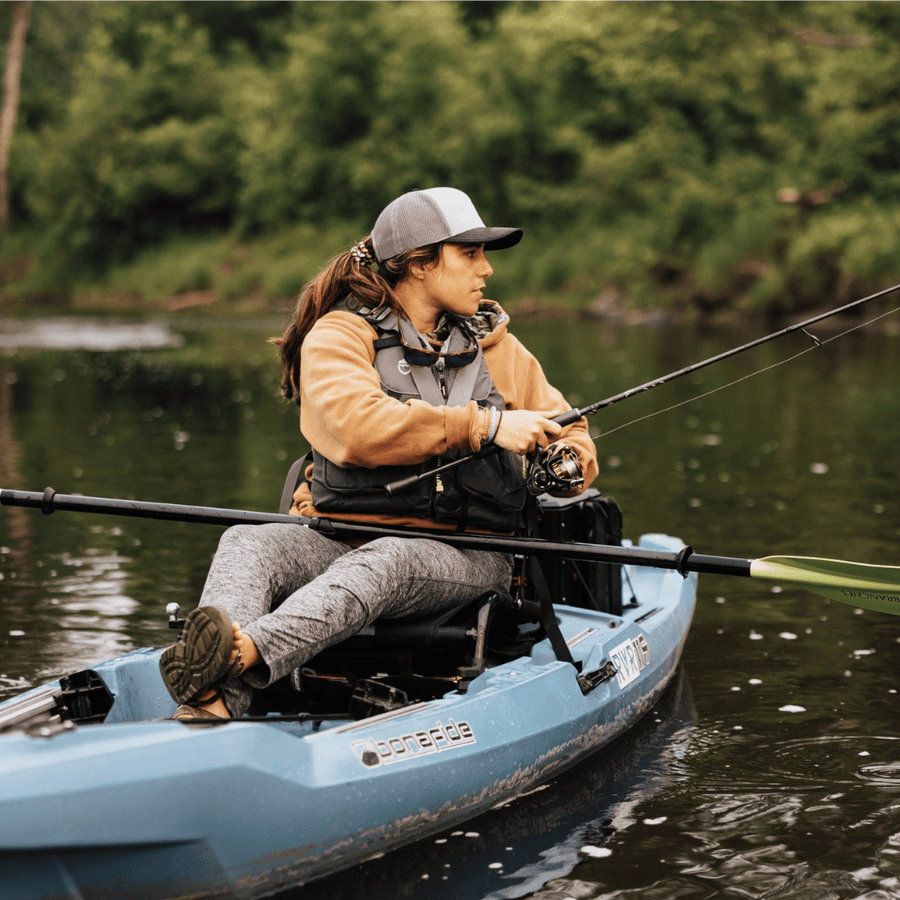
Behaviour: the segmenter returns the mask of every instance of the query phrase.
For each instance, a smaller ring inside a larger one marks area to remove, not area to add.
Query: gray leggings
[[[513,559],[500,553],[456,549],[437,541],[384,537],[356,549],[297,524],[235,525],[223,534],[204,586],[200,604],[221,606],[254,642],[264,663],[225,685],[225,699],[231,715],[241,716],[250,705],[253,687],[262,688],[296,670],[324,648],[350,636],[378,618],[418,616],[458,606],[489,590],[509,590]]]

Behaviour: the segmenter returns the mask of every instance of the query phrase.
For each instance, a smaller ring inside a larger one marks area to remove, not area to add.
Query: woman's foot
[[[213,693],[209,698],[202,698],[191,704],[182,704],[170,718],[174,720],[226,720],[232,718],[223,702],[221,689]]]
[[[162,653],[159,665],[161,674],[169,694],[178,704],[192,704],[211,696],[218,682],[241,674],[245,668],[238,636],[243,637],[238,626],[232,624],[227,613],[216,606],[203,606],[193,610],[187,617],[181,639]]]
[[[182,704],[171,718],[176,719],[230,719],[231,714],[224,702],[224,697],[221,688],[214,686],[203,692],[197,699],[188,704]],[[241,631],[239,624],[235,623],[232,626],[234,639],[226,677],[236,677],[246,670],[259,662],[260,658],[252,639]],[[243,659],[251,659],[251,666],[244,665]]]

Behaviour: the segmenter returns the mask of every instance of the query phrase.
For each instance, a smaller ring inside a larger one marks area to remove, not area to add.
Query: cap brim
[[[522,228],[483,227],[469,230],[446,239],[446,243],[463,243],[484,244],[485,250],[496,250],[509,248],[519,243],[523,235]]]

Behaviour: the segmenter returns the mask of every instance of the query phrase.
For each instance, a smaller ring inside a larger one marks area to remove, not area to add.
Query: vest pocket
[[[310,487],[314,506],[321,512],[384,513],[422,517],[430,516],[430,501],[429,478],[413,488],[389,498],[385,491],[384,486],[424,470],[425,466],[383,466],[376,469],[367,469],[362,467],[346,468],[338,466],[319,454],[314,452],[313,474]]]
[[[439,521],[459,523],[462,519],[464,526],[499,531],[516,530],[521,524],[521,517],[527,497],[525,485],[524,458],[507,450],[503,450],[498,454],[465,464],[445,477],[444,490],[437,494],[435,500],[435,518]]]

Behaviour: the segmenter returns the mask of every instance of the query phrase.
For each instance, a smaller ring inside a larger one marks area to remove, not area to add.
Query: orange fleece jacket
[[[483,419],[474,400],[463,407],[435,407],[420,399],[402,402],[384,393],[374,362],[376,331],[364,318],[348,311],[333,311],[318,319],[302,344],[301,373],[300,430],[313,448],[339,466],[372,468],[384,465],[417,464],[451,450],[480,450]],[[507,409],[551,410],[558,413],[571,408],[560,392],[549,384],[538,361],[507,329],[504,321],[481,340],[485,361],[492,380],[504,398]],[[566,442],[578,454],[587,487],[599,473],[596,452],[585,418],[565,428],[557,440]],[[430,520],[406,517],[340,514],[336,519],[435,528],[453,527]],[[307,516],[327,515],[314,509],[308,482],[303,482],[295,493],[292,514]]]

